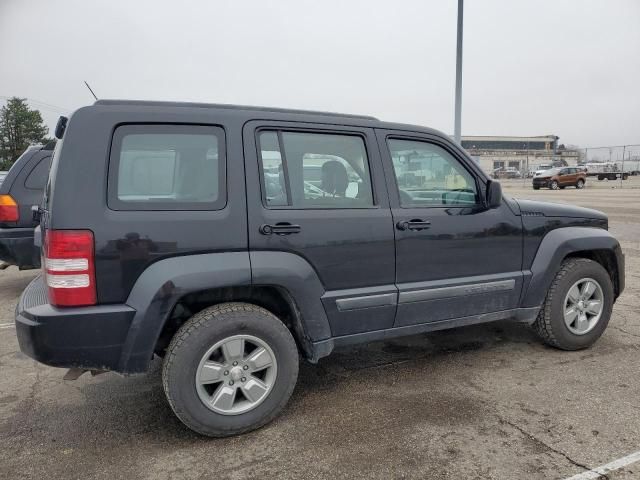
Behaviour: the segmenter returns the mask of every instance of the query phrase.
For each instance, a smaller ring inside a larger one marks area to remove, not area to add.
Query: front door
[[[476,165],[448,140],[434,135],[418,133],[378,130],[377,134],[387,177],[396,237],[396,280],[399,291],[398,308],[395,326],[444,321],[512,309],[517,306],[522,284],[522,231],[520,218],[513,213],[505,202],[497,209],[488,209],[483,201],[486,180]]]
[[[394,321],[397,292],[395,285],[394,232],[383,173],[374,131],[368,128],[267,121],[255,121],[247,124],[243,133],[245,150],[250,249],[252,253],[267,251],[283,252],[303,259],[318,276],[323,288],[322,303],[330,323],[332,336],[339,336],[391,327]]]
[[[575,185],[577,181],[577,169],[573,168],[563,168],[560,173],[561,184],[564,186]]]

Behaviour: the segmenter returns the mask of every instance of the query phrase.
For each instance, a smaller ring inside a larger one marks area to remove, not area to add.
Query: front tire
[[[544,342],[551,346],[564,350],[578,350],[590,347],[603,333],[609,322],[613,305],[614,293],[612,281],[607,271],[597,262],[582,258],[570,258],[563,262],[550,287],[543,305],[533,326],[535,330]]]
[[[559,185],[557,181],[556,182],[555,180],[550,183],[550,187],[549,188],[553,190],[557,190],[559,189]]]
[[[259,428],[274,419],[282,410],[293,392],[298,375],[299,357],[295,341],[286,326],[270,312],[260,307],[245,303],[226,303],[210,307],[196,314],[179,329],[169,345],[163,364],[163,384],[168,401],[176,416],[189,428],[203,435],[214,437],[222,437],[244,433]]]
[[[585,183],[584,180],[581,179],[580,178],[576,184],[576,188],[579,189],[585,188],[584,187]]]

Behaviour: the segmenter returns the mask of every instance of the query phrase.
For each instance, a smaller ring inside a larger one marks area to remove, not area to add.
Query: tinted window
[[[399,190],[401,205],[408,206],[472,205],[478,202],[478,197],[476,185],[474,178],[449,152],[437,145],[421,141],[390,139],[388,143]]]
[[[39,161],[39,162],[31,171],[27,177],[25,181],[25,187],[29,189],[43,190],[46,184],[48,178],[51,161],[51,157],[47,156]]]
[[[112,208],[135,210],[164,210],[215,209],[222,208],[226,202],[225,187],[224,135],[220,128],[203,126],[153,125],[131,125],[118,128],[114,135],[109,177],[109,203]]]
[[[269,206],[289,206],[293,208],[354,208],[369,207],[373,205],[373,200],[368,161],[364,141],[361,136],[313,133],[264,131],[259,134],[265,203]]]

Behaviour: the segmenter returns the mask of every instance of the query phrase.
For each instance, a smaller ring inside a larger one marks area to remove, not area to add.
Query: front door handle
[[[299,233],[301,231],[301,227],[299,225],[295,225],[288,222],[280,222],[274,225],[266,224],[262,225],[259,230],[261,234],[266,235],[270,235],[274,234],[279,235],[287,235]]]
[[[410,230],[417,231],[430,228],[431,223],[432,222],[420,219],[413,219],[406,221],[400,221],[396,224],[396,228],[401,231]]]

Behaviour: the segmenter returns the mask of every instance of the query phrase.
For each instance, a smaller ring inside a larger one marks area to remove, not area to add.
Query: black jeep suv
[[[297,382],[299,355],[314,363],[339,346],[504,319],[531,324],[546,343],[572,351],[590,346],[601,336],[610,318],[613,304],[624,288],[624,261],[618,241],[608,233],[606,215],[584,208],[502,198],[500,184],[488,178],[463,149],[443,134],[427,128],[382,122],[370,117],[275,109],[202,104],[103,100],[79,110],[57,127],[58,142],[42,206],[43,274],[27,287],[16,310],[17,334],[22,351],[48,365],[134,374],[146,371],[154,354],[164,357],[163,385],[174,413],[190,428],[205,435],[222,436],[249,431],[269,422],[283,409]]]
[[[38,223],[33,220],[32,207],[40,205],[48,175],[55,143],[51,142],[46,145],[35,145],[30,147],[16,160],[4,179],[0,184],[0,264],[17,266],[21,269],[40,268],[40,249],[34,246],[34,229]]]

